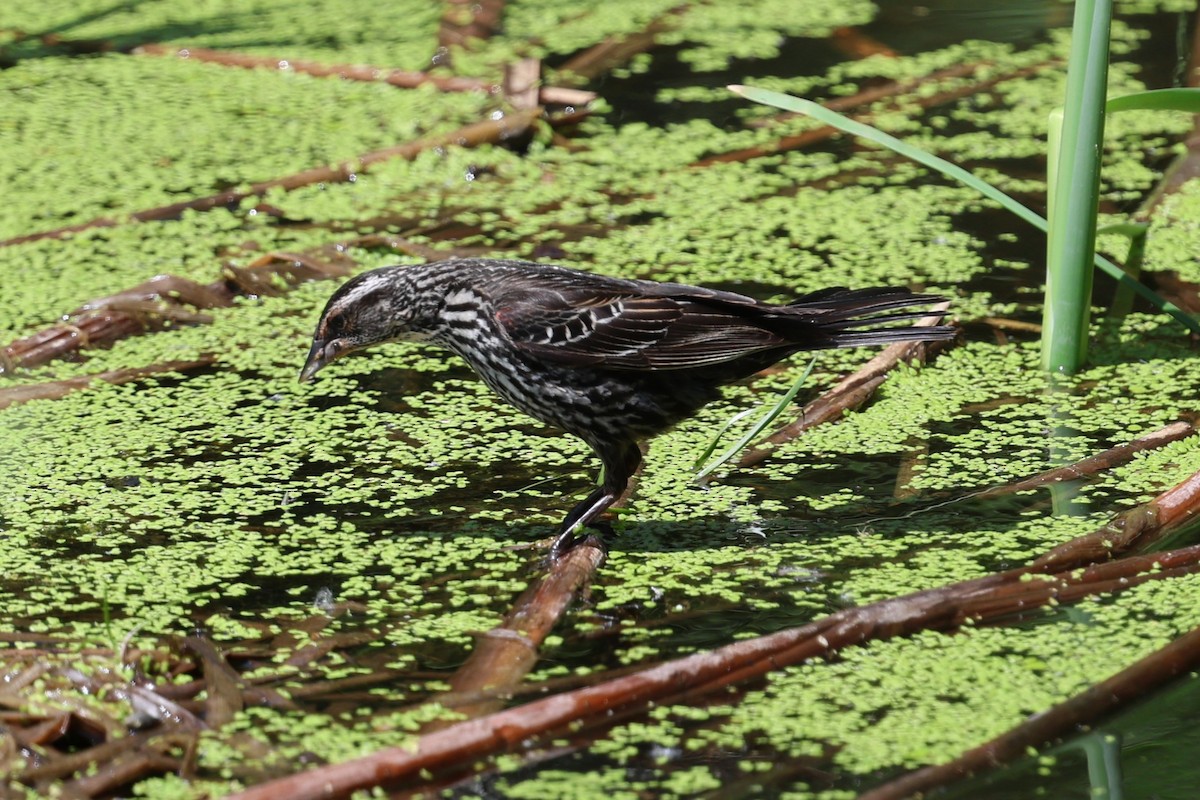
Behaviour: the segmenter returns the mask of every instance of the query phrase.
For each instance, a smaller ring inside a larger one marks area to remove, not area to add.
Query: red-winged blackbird
[[[754,374],[796,351],[953,338],[950,326],[882,328],[874,326],[925,317],[926,312],[883,313],[941,301],[939,297],[890,288],[853,290],[834,288],[811,293],[785,305],[770,305],[739,294],[678,284],[611,278],[554,266],[509,260],[463,259],[413,266],[379,268],[355,277],[336,290],[322,312],[300,380],[305,381],[340,355],[381,343],[404,340],[430,341],[457,353],[504,399],[537,419],[580,437],[595,450],[604,467],[602,484],[567,514],[551,552],[556,558],[576,543],[575,532],[592,524],[623,493],[643,457],[637,441],[658,434],[719,396],[719,386]]]

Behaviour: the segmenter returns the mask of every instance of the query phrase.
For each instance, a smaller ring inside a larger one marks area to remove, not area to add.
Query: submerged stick
[[[1135,439],[1073,463],[1052,469],[1008,484],[998,485],[964,493],[959,490],[946,490],[922,494],[920,508],[908,514],[917,513],[922,509],[941,508],[952,503],[970,500],[987,500],[1033,490],[1065,481],[1083,479],[1128,462],[1139,453],[1158,448],[1192,435],[1197,431],[1191,422],[1179,420]],[[1065,548],[1083,547],[1087,539],[1084,537],[1061,546]],[[984,409],[996,407],[992,403],[978,404]],[[902,485],[903,475],[897,477],[897,487]],[[1078,560],[1089,561],[1089,557],[1081,556]],[[1095,560],[1097,553],[1091,553],[1091,560]],[[905,469],[905,464],[901,463],[901,474]],[[899,505],[892,505],[885,508],[894,509]],[[898,490],[894,496],[902,497]]]
[[[1083,563],[1093,563],[1114,559],[1136,548],[1146,549],[1174,531],[1200,518],[1200,473],[1196,473],[1184,482],[1161,494],[1152,501],[1121,513],[1097,531],[1055,547],[1034,562],[1034,568],[1043,571],[1062,569]]]
[[[212,317],[199,311],[230,306],[238,295],[279,295],[284,291],[279,281],[288,287],[307,281],[345,276],[356,263],[345,254],[350,247],[385,247],[432,261],[456,256],[458,252],[435,249],[392,234],[368,234],[318,246],[306,252],[268,252],[257,257],[244,268],[225,263],[222,278],[207,285],[177,276],[161,275],[132,288],[104,298],[92,300],[67,316],[66,323],[58,323],[0,348],[0,374],[8,373],[21,366],[34,367],[92,346],[109,344],[125,337],[164,327],[166,322],[209,323]],[[135,371],[123,379],[122,369],[96,376],[67,379],[61,382],[0,389],[0,407],[30,399],[61,397],[68,392],[87,387],[93,379],[117,383],[142,377]],[[184,303],[198,311],[183,309]]]
[[[450,726],[420,738],[413,747],[385,749],[364,758],[320,768],[256,786],[234,796],[240,800],[262,800],[284,796],[298,800],[343,796],[355,790],[462,770],[481,758],[520,749],[529,739],[571,727],[602,722],[614,711],[693,699],[729,685],[759,678],[772,670],[817,657],[825,657],[849,646],[929,629],[953,629],[968,618],[959,608],[1001,587],[1016,586],[1020,591],[1004,606],[972,611],[969,617],[979,622],[1028,611],[1051,602],[1060,603],[1095,593],[1117,591],[1150,580],[1200,572],[1200,546],[1151,557],[1125,560],[1123,574],[1101,578],[1062,572],[1040,581],[1024,581],[1028,567],[844,611],[803,627],[729,645],[709,653],[701,653],[653,667],[639,673]],[[1173,570],[1157,568],[1170,556]]]
[[[1092,594],[1116,592],[1145,582],[1200,572],[1200,544],[1164,553],[1136,556],[1079,570],[1076,564],[1055,564],[1051,573],[1045,558],[1028,566],[846,610],[796,628],[670,661],[640,672],[450,726],[419,738],[412,747],[384,749],[368,756],[262,784],[235,795],[238,800],[264,800],[284,796],[298,800],[344,796],[355,790],[405,781],[427,781],[436,776],[469,769],[477,760],[523,748],[529,739],[572,727],[603,724],[612,712],[647,708],[650,704],[689,699],[732,684],[758,678],[775,669],[818,657],[825,657],[850,646],[930,629],[953,630],[967,621],[990,622],[1052,603],[1071,602]],[[1200,471],[1146,505],[1162,509],[1151,516],[1165,527],[1175,527],[1200,508]]]
[[[835,419],[866,402],[886,379],[888,373],[899,364],[915,360],[922,363],[952,343],[940,340],[939,342],[901,342],[888,346],[859,370],[841,381],[824,394],[805,406],[795,421],[781,428],[743,456],[739,463],[741,467],[753,466],[768,458],[774,447],[793,440],[810,428]],[[913,327],[933,327],[942,321],[942,313],[949,308],[949,303],[941,303],[931,308],[931,314],[917,321]]]

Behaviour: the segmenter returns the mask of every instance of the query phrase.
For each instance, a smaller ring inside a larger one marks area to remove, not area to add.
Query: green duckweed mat
[[[846,59],[830,34],[890,13],[865,2],[506,3],[498,35],[439,51],[437,5],[213,0],[204,3],[8,0],[0,18],[0,239],[24,237],[105,217],[115,225],[0,247],[0,343],[54,326],[82,305],[166,273],[207,284],[269,252],[304,252],[378,231],[446,252],[534,258],[609,274],[698,283],[775,299],[827,286],[903,285],[949,295],[966,340],[925,367],[896,369],[869,404],[782,447],[755,469],[725,468],[701,488],[691,463],[731,415],[772,400],[807,366],[803,358],[725,391],[724,398],[653,442],[640,486],[589,594],[546,641],[529,685],[582,685],[611,670],[646,665],[804,623],[844,608],[1018,566],[1200,471],[1196,436],[1141,455],[1078,486],[1070,514],[1055,514],[1047,491],[983,502],[968,495],[1119,445],[1193,411],[1200,384],[1193,346],[1167,317],[1139,311],[1117,322],[1097,317],[1092,366],[1068,381],[1046,381],[1030,333],[996,333],[983,319],[1039,320],[1044,240],[966,190],[841,136],[782,151],[773,144],[817,126],[732,99],[722,85],[738,81],[831,101],[897,80],[915,88],[857,109],[879,127],[954,160],[1032,203],[1041,202],[1045,117],[1064,87],[1062,9],[1030,3],[1024,28],[1002,42],[958,34],[915,52]],[[301,768],[412,742],[421,724],[453,715],[427,703],[540,569],[543,540],[594,478],[590,452],[501,403],[454,357],[414,345],[393,345],[338,362],[310,386],[295,381],[331,281],[314,281],[275,296],[242,296],[202,324],[180,324],[0,376],[0,390],[188,360],[196,367],[7,406],[0,429],[0,672],[5,723],[18,726],[67,714],[75,750],[148,726],[131,684],[185,687],[196,671],[174,671],[185,637],[207,638],[263,695],[168,751],[186,760],[187,770],[149,769],[109,793],[162,798],[216,797]],[[898,771],[946,761],[1118,671],[1200,624],[1200,584],[1195,576],[1158,582],[1030,616],[1019,624],[894,639],[773,673],[766,682],[622,721],[590,742],[490,761],[485,776],[430,790],[457,797],[690,797],[742,788],[745,796],[848,798]],[[321,183],[159,222],[129,222],[134,212],[267,180],[511,112],[497,92],[451,93],[134,53],[145,43],[493,78],[515,57],[543,57],[546,84],[567,83],[556,67],[609,36],[631,35],[669,17],[657,44],[588,86],[601,96],[583,122],[497,145],[439,148],[365,169],[351,182]],[[1182,115],[1131,112],[1112,118],[1106,140],[1102,214],[1123,219],[1154,187],[1192,122]],[[1127,4],[1113,32],[1112,92],[1162,85],[1175,7]],[[1146,269],[1197,283],[1198,191],[1190,184],[1155,211]],[[21,741],[0,732],[0,768],[13,795],[71,796],[83,777],[28,778],[51,744]],[[807,401],[871,358],[871,351],[822,353],[800,400]],[[423,259],[360,243],[345,251],[357,270]],[[69,42],[104,43],[103,52],[80,54]],[[777,762],[808,765],[779,777]],[[755,147],[755,157],[711,161]]]

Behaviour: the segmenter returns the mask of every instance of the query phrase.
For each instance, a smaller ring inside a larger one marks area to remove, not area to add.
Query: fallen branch
[[[211,322],[211,317],[199,310],[231,306],[236,296],[274,296],[284,291],[280,284],[290,287],[306,281],[342,277],[357,265],[345,252],[352,247],[384,247],[429,260],[472,256],[478,253],[433,248],[394,234],[366,234],[323,245],[301,253],[270,252],[256,258],[245,267],[225,264],[223,278],[207,285],[177,276],[162,275],[109,297],[89,301],[66,317],[67,322],[58,323],[0,348],[0,375],[22,366],[36,366],[91,346],[106,345],[125,337],[163,328],[168,321],[201,324]],[[0,408],[30,399],[55,398],[89,385],[96,380],[118,383],[142,377],[138,370],[155,370],[154,366],[109,372],[99,375],[0,390]],[[184,303],[197,311],[183,309]]]
[[[232,190],[131,213],[127,219],[138,222],[176,218],[186,210],[206,211],[218,207],[235,206],[248,197],[260,195],[277,188],[289,191],[318,183],[333,183],[350,181],[373,165],[398,158],[411,160],[423,151],[453,145],[466,147],[501,141],[520,135],[541,117],[541,108],[513,111],[500,119],[477,122],[447,133],[433,135],[407,143],[366,153],[334,165],[317,167],[279,178],[252,184],[248,188]],[[0,241],[0,247],[60,237],[90,229],[116,226],[123,221],[112,218],[97,218],[84,223],[16,237]],[[578,115],[571,115],[567,121],[573,121]]]
[[[402,88],[415,88],[428,84],[444,92],[475,92],[493,94],[501,91],[501,81],[480,78],[436,75],[425,72],[384,68],[370,65],[332,64],[307,60],[298,60],[195,47],[148,44],[136,48],[132,53],[152,56],[173,57],[247,69],[272,69],[302,73],[318,77],[335,77],[346,80],[383,83]],[[565,87],[537,87],[537,95],[542,103],[549,105],[585,106],[597,98],[594,92]]]
[[[944,341],[932,342],[903,342],[890,345],[873,358],[857,372],[844,379],[824,394],[805,406],[795,421],[778,430],[744,455],[738,465],[742,467],[750,467],[762,462],[770,455],[774,447],[793,440],[812,427],[836,419],[849,410],[857,408],[867,401],[886,379],[888,373],[899,364],[914,361],[923,363],[953,342]],[[923,317],[914,324],[918,327],[930,327],[940,324],[943,312],[950,306],[947,302],[931,308],[931,316]]]
[[[983,317],[972,321],[1000,330],[1009,330],[1023,333],[1038,334],[1042,333],[1042,325],[1039,323],[1030,322],[1019,320],[996,317]]]
[[[147,44],[133,49],[134,55],[169,57],[248,69],[274,69],[311,75],[317,77],[335,77],[346,80],[384,83],[401,88],[416,88],[428,83],[445,92],[476,92],[489,93],[497,89],[497,82],[480,78],[436,75],[425,72],[383,68],[377,66],[344,64],[256,55],[242,52],[216,50],[199,47],[153,44]]]
[[[986,500],[1033,490],[1065,481],[1083,479],[1128,462],[1138,453],[1161,447],[1194,434],[1196,430],[1191,422],[1180,420],[1123,444],[1070,464],[1048,470],[1028,478],[967,493],[955,490],[921,494],[922,506],[940,508],[951,502],[970,500]],[[912,497],[917,493],[903,490],[915,469],[913,456],[907,454],[900,466],[894,497],[905,499]],[[986,410],[992,404],[979,404]],[[926,451],[923,447],[918,451],[918,456]]]
[[[653,20],[640,32],[624,35],[612,36],[571,58],[559,68],[559,73],[568,73],[583,81],[594,79],[625,63],[635,55],[649,50],[655,45],[657,36],[673,27],[677,19],[687,12],[690,4],[684,3],[669,10]]]
[[[1192,435],[1196,432],[1192,423],[1180,420],[1131,441],[1068,465],[1048,470],[1032,477],[1006,485],[993,487],[971,495],[971,499],[988,499],[1036,489],[1046,485],[1088,477],[1128,462],[1137,453],[1157,448]]]
[[[461,666],[450,680],[451,694],[432,698],[433,702],[442,702],[455,696],[478,695],[469,701],[453,703],[454,712],[470,717],[478,717],[501,709],[511,691],[516,688],[539,659],[538,649],[565,612],[577,591],[588,585],[605,558],[604,549],[586,540],[572,549],[563,557],[549,564],[550,571],[522,594],[502,623],[481,636],[467,661]],[[486,689],[487,697],[477,696]],[[429,727],[433,730],[444,725]]]
[[[347,275],[353,264],[341,248],[324,246],[309,253],[271,252],[259,257],[244,269],[226,265],[224,277],[210,284],[203,284],[177,276],[161,275],[128,290],[89,302],[67,316],[67,322],[56,324],[0,348],[0,375],[16,368],[37,366],[89,346],[108,344],[124,337],[163,327],[169,322],[206,323],[212,319],[201,310],[231,306],[238,295],[279,294],[279,280],[290,286],[311,280]],[[66,381],[66,392],[86,386]],[[185,304],[197,311],[186,310]]]
[[[541,78],[541,60],[528,57],[505,65],[502,85],[505,98],[516,109],[528,109],[537,107],[541,101],[539,97],[539,85]]]
[[[1062,544],[1037,559],[1032,566],[1040,571],[1058,570],[1084,563],[1092,563],[1114,559],[1136,548],[1145,550],[1200,513],[1197,500],[1200,495],[1200,472],[1182,483],[1161,494],[1152,501],[1123,512],[1097,531]]]
[[[890,46],[866,34],[860,27],[854,26],[838,27],[830,33],[828,40],[832,47],[848,59],[860,60],[873,56],[882,56],[888,58],[896,58],[901,55]]]
[[[1116,592],[1145,582],[1200,572],[1200,544],[1165,553],[1131,557],[1082,569],[1070,564],[1048,575],[1044,558],[1029,566],[842,611],[804,626],[660,664],[645,671],[450,726],[419,738],[412,747],[385,749],[371,755],[261,784],[235,795],[238,800],[265,800],[281,796],[295,799],[341,797],[362,788],[427,781],[467,769],[479,759],[528,747],[529,740],[565,729],[604,724],[612,713],[694,698],[729,685],[759,678],[771,671],[812,658],[826,657],[846,647],[930,629],[953,630],[969,620],[977,625],[1028,612],[1050,603],[1063,604],[1094,594]],[[1200,508],[1200,472],[1147,504],[1159,510],[1146,516],[1159,522],[1162,529],[1174,527]]]
[[[980,746],[969,750],[950,762],[917,770],[862,794],[858,800],[897,800],[920,795],[924,792],[1025,756],[1033,749],[1070,735],[1087,726],[1093,726],[1107,715],[1160,688],[1184,673],[1200,668],[1200,628],[1196,628],[1159,650],[1106,680],[1074,696],[1065,702],[1030,718],[1025,722]]]
[[[69,55],[87,55],[112,52],[117,49],[112,41],[107,39],[81,39],[66,37],[57,32],[31,33],[16,28],[2,28],[0,33],[5,34],[11,43],[21,42],[27,39],[35,39],[47,48],[57,48]],[[0,57],[0,68],[6,68],[16,63],[5,55]]]
[[[196,360],[184,361],[170,361],[143,367],[121,369],[49,382],[0,388],[0,409],[37,399],[57,399],[76,391],[87,388],[97,382],[120,384],[143,379],[148,376],[170,372],[181,372],[213,364],[216,358],[210,356]]]
[[[213,728],[220,728],[229,722],[245,707],[241,677],[229,665],[210,640],[197,636],[189,636],[179,641],[179,646],[181,650],[194,656],[202,664],[206,691],[205,708],[205,724]]]
[[[444,0],[444,10],[439,24],[438,43],[440,49],[447,50],[452,47],[468,45],[471,40],[484,40],[489,38],[500,28],[504,5],[504,0]]]

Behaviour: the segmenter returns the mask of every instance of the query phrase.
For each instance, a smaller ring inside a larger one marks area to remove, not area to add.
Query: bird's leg
[[[550,552],[551,560],[557,560],[581,540],[575,533],[582,528],[594,525],[602,513],[624,493],[632,476],[640,465],[642,458],[642,452],[635,441],[624,440],[616,442],[592,443],[603,464],[604,469],[603,482],[582,501],[575,506],[563,521]]]

